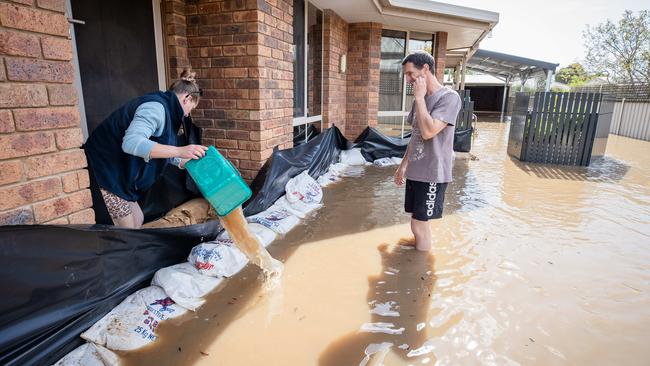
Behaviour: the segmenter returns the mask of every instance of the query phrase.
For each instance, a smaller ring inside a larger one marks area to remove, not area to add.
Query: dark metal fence
[[[517,93],[509,138],[508,153],[522,161],[553,164],[586,166],[590,164],[599,117],[599,107],[601,103],[601,93],[572,93],[538,92],[533,95],[532,109],[528,108],[531,96],[527,93]]]
[[[459,112],[456,123],[456,130],[459,131],[466,130],[472,128],[473,115],[474,109],[474,102],[470,98],[470,90],[458,90],[459,96],[461,97],[462,103],[461,109]]]

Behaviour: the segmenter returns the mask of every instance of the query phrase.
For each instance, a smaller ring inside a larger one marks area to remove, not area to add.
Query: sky
[[[499,13],[499,21],[490,38],[483,39],[479,48],[560,64],[561,68],[584,58],[586,53],[583,45],[582,32],[588,24],[594,26],[607,20],[617,21],[625,10],[637,11],[642,10],[650,10],[650,1],[632,0],[595,0],[591,1],[561,0],[539,0],[535,1],[525,0],[516,1],[492,0],[441,0],[447,3],[491,11]]]

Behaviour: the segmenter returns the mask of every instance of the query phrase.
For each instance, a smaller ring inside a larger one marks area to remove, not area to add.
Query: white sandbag
[[[87,343],[78,347],[69,353],[53,365],[56,366],[118,366],[121,364],[118,356],[111,351],[101,346],[91,343]]]
[[[191,250],[188,260],[202,275],[217,277],[229,277],[235,274],[245,267],[248,262],[246,255],[235,245],[231,239],[219,239],[214,241],[203,243],[196,246]]]
[[[247,219],[249,223],[255,223],[260,224],[267,228],[272,230],[277,233],[282,235],[287,233],[300,223],[299,218],[286,209],[275,205],[264,211],[255,215],[248,217]]]
[[[175,318],[186,314],[188,310],[175,303],[165,292],[161,287],[151,286],[140,290],[129,296],[121,303],[80,336],[84,339],[114,351],[124,351],[135,350],[154,342],[157,338],[155,331],[159,323],[165,320]]]
[[[331,165],[330,166],[328,170],[328,171],[338,176],[339,176],[344,173],[349,169],[350,165],[342,163],[336,163]]]
[[[248,228],[251,233],[257,236],[258,239],[264,247],[270,245],[277,237],[277,233],[259,224],[253,223],[249,223]]]
[[[307,169],[298,175],[290,179],[285,186],[286,195],[285,196],[287,201],[291,203],[300,202],[306,204],[317,204],[321,202],[323,195],[321,186],[309,175]]]
[[[289,202],[286,197],[288,196],[283,196],[277,200],[273,207],[277,207],[282,208],[287,210],[298,217],[302,219],[306,217],[309,214],[319,209],[323,205],[319,203],[304,203],[303,201]]]
[[[341,178],[336,174],[332,172],[329,171],[317,178],[317,182],[322,186],[320,187],[325,187],[340,180]]]
[[[365,165],[367,162],[361,153],[361,148],[354,148],[347,150],[342,150],[340,153],[340,162],[344,164],[351,165]]]
[[[223,279],[203,275],[199,271],[192,263],[185,262],[172,266],[163,268],[157,271],[154,276],[151,284],[163,288],[164,290],[174,302],[187,309],[194,311],[200,307],[205,301],[204,297],[213,290],[221,283]]]
[[[393,164],[397,165],[401,164],[403,159],[398,157],[391,157],[391,160],[395,163]]]
[[[277,237],[277,233],[261,225],[253,223],[247,223],[248,231],[256,236],[260,243],[265,247],[271,244]],[[224,230],[217,237],[218,239],[223,240],[227,240],[232,242],[231,238],[228,232]]]
[[[373,161],[373,165],[380,167],[383,167],[396,165],[394,161],[389,157],[384,157],[386,158],[377,159]]]

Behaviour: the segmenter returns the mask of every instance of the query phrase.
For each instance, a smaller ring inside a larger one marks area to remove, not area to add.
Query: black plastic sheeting
[[[185,261],[192,247],[206,240],[212,240],[221,229],[218,220],[180,228],[131,230],[102,225],[36,226],[0,226],[0,281],[4,290],[0,304],[0,365],[41,365],[52,364],[84,342],[78,335],[86,330],[129,295],[148,284],[157,269]]]
[[[374,128],[368,126],[355,141],[354,147],[361,149],[361,154],[366,160],[371,162],[378,159],[389,157],[403,157],[410,139],[410,134],[408,138],[401,139],[397,137],[392,137],[384,135]]]
[[[93,176],[89,174],[97,225],[35,226],[0,226],[0,279],[4,292],[0,308],[0,365],[39,365],[52,364],[83,342],[79,334],[86,330],[129,295],[139,289],[148,286],[153,275],[158,269],[185,261],[192,247],[204,241],[214,239],[222,229],[219,220],[180,228],[131,230],[114,227]],[[194,183],[185,170],[169,165],[163,175],[140,201],[146,222],[162,217],[173,208],[199,195]],[[193,125],[190,119],[186,119],[182,134],[178,136],[178,145],[195,144],[200,142],[200,129]]]
[[[285,194],[285,186],[288,181],[307,169],[310,176],[316,179],[321,175],[327,172],[331,164],[338,162],[340,151],[349,148],[350,144],[337,127],[331,127],[308,142],[287,150],[275,150],[260,171],[251,185],[253,196],[245,203],[244,214],[248,216],[256,214],[267,209],[279,198]]]
[[[377,130],[371,127],[366,128],[353,144],[343,136],[338,128],[334,126],[326,130],[308,142],[288,150],[275,150],[270,158],[259,172],[252,184],[253,196],[245,205],[244,212],[246,216],[254,215],[267,209],[279,198],[285,194],[285,186],[288,181],[305,170],[309,170],[309,175],[315,179],[327,172],[330,165],[338,162],[340,151],[352,148],[360,148],[362,156],[369,162],[386,157],[403,157],[409,140],[385,136]]]

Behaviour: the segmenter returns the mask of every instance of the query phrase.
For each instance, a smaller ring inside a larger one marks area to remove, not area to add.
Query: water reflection
[[[432,291],[436,280],[433,255],[418,253],[412,247],[399,245],[391,247],[385,244],[379,247],[382,260],[382,273],[369,277],[367,300],[369,311],[372,315],[370,321],[361,325],[360,329],[353,331],[331,343],[319,358],[319,366],[357,365],[380,365],[388,350],[399,355],[404,361],[415,362],[424,357],[430,357],[431,348],[425,344],[427,337],[426,327]],[[414,244],[403,242],[399,244]]]

